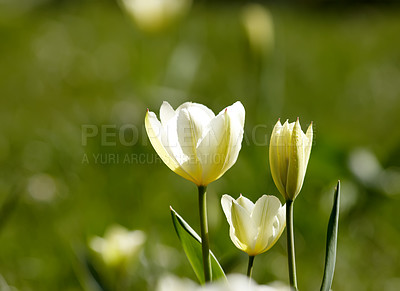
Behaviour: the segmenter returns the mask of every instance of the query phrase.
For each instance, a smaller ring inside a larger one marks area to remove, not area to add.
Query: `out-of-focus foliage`
[[[400,232],[399,217],[400,197],[400,132],[396,126],[400,121],[400,38],[400,9],[366,6],[329,11],[270,6],[274,30],[274,49],[261,59],[253,54],[242,22],[243,6],[230,4],[212,5],[196,2],[187,16],[161,34],[149,35],[137,28],[114,1],[20,1],[2,0],[0,4],[0,223],[0,264],[1,286],[8,284],[22,290],[77,290],[94,287],[95,275],[88,260],[88,238],[102,235],[110,225],[116,224],[146,232],[147,240],[131,281],[133,290],[154,290],[159,278],[169,273],[195,280],[195,276],[179,244],[169,214],[170,204],[198,231],[196,187],[169,170],[156,155],[147,138],[143,124],[146,108],[157,110],[165,99],[175,108],[187,100],[203,103],[216,112],[239,99],[246,108],[245,138],[237,163],[221,179],[208,186],[210,235],[211,247],[227,273],[245,272],[247,259],[229,240],[229,229],[219,203],[224,192],[235,196],[242,192],[255,202],[264,193],[280,196],[272,181],[268,163],[268,143],[273,126],[278,118],[294,120],[298,115],[306,127],[313,120],[315,135],[313,147],[303,188],[294,208],[299,290],[316,290],[321,282],[324,259],[325,237],[334,186],[340,178],[342,195],[336,270],[333,285],[333,290],[400,290]],[[257,257],[253,277],[260,284],[277,280],[287,282],[285,235],[270,251]]]

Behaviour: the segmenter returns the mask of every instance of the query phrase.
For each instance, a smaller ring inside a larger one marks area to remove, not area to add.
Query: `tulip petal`
[[[267,222],[272,221],[272,218],[277,214],[279,209],[281,206],[280,200],[276,197],[271,195],[263,195],[263,196],[259,198],[256,202],[252,214],[251,212],[251,216],[255,224],[260,226],[266,225]]]
[[[176,112],[178,112],[181,110],[185,109],[189,111],[192,117],[196,124],[204,126],[208,124],[215,116],[214,112],[207,107],[201,104],[190,102],[185,102],[185,103],[181,105],[177,108]]]
[[[164,101],[161,106],[160,111],[160,117],[161,123],[164,127],[166,125],[171,118],[175,116],[176,113],[172,107],[168,102]]]
[[[228,194],[224,194],[221,199],[221,204],[225,215],[230,227],[230,237],[235,246],[241,250],[245,251],[247,249],[246,245],[241,242],[240,241],[236,236],[235,233],[235,228],[233,227],[232,220],[232,204],[233,204],[235,200],[229,195]]]
[[[197,150],[203,166],[203,180],[205,184],[208,184],[222,176],[236,161],[240,150],[243,137],[243,130],[245,111],[243,105],[239,102],[237,102],[221,111],[216,117],[211,120],[207,130],[199,142]]]
[[[245,127],[244,126],[245,120],[245,110],[243,104],[239,101],[236,102],[230,106],[229,106],[221,111],[220,114],[225,111],[227,111],[231,118],[238,121],[241,128]]]
[[[195,123],[191,115],[188,110],[183,109],[178,112],[177,117],[176,125],[177,143],[176,149],[177,153],[182,154],[182,159],[175,155],[181,166],[186,172],[190,173],[192,177],[196,178],[196,185],[202,185],[201,177],[202,169],[198,157],[197,158],[196,146],[198,135],[202,133],[198,132],[199,128],[196,128]],[[173,136],[172,132],[169,136]]]
[[[278,198],[274,196],[268,195],[264,195],[258,199],[253,210],[252,217],[254,224],[258,226],[258,232],[256,246],[256,250],[261,251],[267,247],[270,238],[274,236],[273,227],[274,220],[279,211],[281,204]]]
[[[243,207],[248,212],[250,216],[255,206],[254,203],[247,198],[242,195],[240,195],[238,199],[236,201],[239,205]]]
[[[281,194],[286,198],[286,190],[283,183],[286,183],[286,177],[287,173],[285,169],[287,164],[286,157],[286,150],[285,145],[283,139],[283,127],[279,119],[274,128],[271,136],[270,143],[269,152],[270,168],[272,176],[276,186]]]
[[[282,234],[285,228],[286,224],[286,205],[284,205],[279,208],[277,215],[274,218],[274,223],[272,224],[272,228],[273,236],[269,237],[268,242],[262,252],[266,252],[267,251],[275,244]]]
[[[245,252],[249,254],[253,253],[255,243],[255,239],[257,235],[257,228],[254,223],[249,214],[246,210],[235,201],[232,202],[231,215],[232,225],[234,229],[234,233],[236,238],[240,241],[240,243],[246,246]]]
[[[237,102],[221,111],[215,118],[211,120],[206,133],[200,141],[197,149],[203,166],[205,176],[203,176],[203,181],[207,184],[217,179],[225,173],[236,161],[240,150],[243,137],[243,129],[245,113],[244,106],[239,102]]]
[[[281,162],[284,167],[281,167],[281,178],[285,177],[285,181],[287,180],[288,170],[288,164],[290,157],[291,150],[293,145],[292,142],[292,138],[293,130],[295,123],[289,123],[287,119],[283,126],[281,136],[280,142],[282,143],[283,153],[281,157]]]
[[[245,118],[245,110],[241,102],[237,101],[232,106],[227,107],[226,112],[228,115],[230,123],[230,135],[229,146],[230,150],[229,154],[227,154],[225,163],[221,172],[224,173],[233,166],[236,161],[238,157],[239,152],[241,148],[243,138],[244,130],[243,130]]]
[[[290,199],[294,200],[301,188],[303,181],[305,172],[304,163],[304,158],[303,133],[300,125],[299,120],[297,120],[293,129],[290,142],[289,156],[288,171],[286,185],[286,192]]]
[[[224,194],[221,199],[221,203],[223,210],[223,211],[230,226],[232,225],[231,214],[231,210],[232,204],[234,199],[229,195],[228,194]]]
[[[308,128],[306,134],[306,138],[307,140],[305,145],[305,152],[304,156],[305,160],[305,167],[307,167],[310,156],[313,140],[313,132],[312,123],[311,123]]]
[[[228,121],[225,113],[220,113],[219,115],[212,119],[205,134],[204,134],[197,147],[197,153],[203,167],[203,180],[206,185],[219,178],[224,172],[222,171],[226,158],[230,151],[230,146],[229,142],[230,138],[229,124],[227,125]]]
[[[147,111],[145,119],[145,127],[151,143],[157,153],[163,161],[170,169],[186,179],[195,182],[195,179],[188,173],[180,167],[180,165],[166,143],[165,133],[163,128],[160,122],[154,113]]]
[[[230,228],[229,232],[230,238],[234,245],[239,249],[245,252],[249,251],[248,250],[248,246],[245,243],[241,242],[237,236],[236,237],[235,228],[232,226],[230,226]]]

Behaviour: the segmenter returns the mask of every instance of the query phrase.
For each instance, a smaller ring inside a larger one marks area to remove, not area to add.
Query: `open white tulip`
[[[237,200],[233,199],[230,195],[224,194],[221,200],[222,207],[230,227],[230,237],[235,246],[246,253],[250,256],[254,256],[262,253],[268,250],[276,243],[283,231],[286,225],[285,212],[285,204],[283,207],[276,196],[264,195],[258,199],[255,204],[245,197],[241,195]]]
[[[287,120],[282,126],[280,120],[276,123],[271,136],[269,154],[271,173],[276,186],[286,200],[294,200],[300,191],[302,187],[311,151],[313,135],[312,124],[308,128],[306,134],[303,133],[298,118],[297,121],[289,124]]]
[[[184,103],[175,110],[171,106],[168,102],[163,102],[160,111],[160,122],[153,112],[147,111],[145,119],[145,127],[151,143],[158,154],[165,164],[173,171],[188,180],[192,181],[198,186],[205,186],[221,177],[236,161],[240,150],[243,137],[243,131],[245,116],[245,111],[243,105],[239,101],[224,109],[216,116],[210,109],[203,105],[189,102]]]

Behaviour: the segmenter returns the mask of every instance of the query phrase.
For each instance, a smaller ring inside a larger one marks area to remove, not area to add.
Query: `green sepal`
[[[340,197],[340,181],[338,181],[335,191],[334,196],[334,200],[332,209],[328,225],[326,246],[325,265],[323,278],[320,291],[330,291],[333,279],[335,267],[337,246],[338,226],[339,219]]]
[[[182,217],[171,207],[170,207],[172,219],[175,229],[183,248],[186,255],[197,277],[201,284],[205,284],[204,275],[202,253],[201,240],[200,236],[196,233]],[[226,278],[225,274],[221,266],[216,258],[212,252],[210,251],[211,270],[212,280],[217,280],[222,278]]]

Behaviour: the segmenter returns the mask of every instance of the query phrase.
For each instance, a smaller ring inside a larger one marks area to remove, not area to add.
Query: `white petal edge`
[[[161,106],[160,109],[160,120],[162,125],[165,126],[171,118],[175,116],[175,111],[170,104],[166,101],[164,101]]]
[[[221,199],[221,205],[223,209],[223,211],[230,226],[232,225],[231,216],[231,211],[232,203],[234,199],[230,195],[226,194],[224,194]]]

